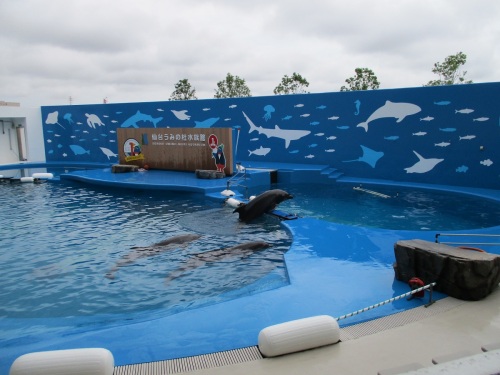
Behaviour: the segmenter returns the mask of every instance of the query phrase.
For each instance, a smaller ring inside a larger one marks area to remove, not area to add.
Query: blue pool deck
[[[259,331],[268,326],[295,319],[324,314],[337,317],[409,291],[407,286],[394,280],[394,273],[392,269],[393,255],[390,250],[398,240],[416,238],[433,241],[435,231],[399,231],[349,226],[308,218],[283,222],[293,235],[293,242],[285,257],[290,284],[284,287],[164,317],[158,312],[148,316],[124,318],[124,324],[116,322],[107,326],[94,326],[83,321],[76,325],[59,322],[55,325],[53,333],[42,338],[35,334],[7,340],[0,362],[0,374],[6,374],[11,362],[20,355],[28,352],[84,347],[107,347],[113,354],[117,366],[158,361],[252,346],[256,345]],[[229,178],[209,180],[195,178],[195,173],[164,171],[154,171],[123,173],[111,173],[110,165],[97,169],[75,170],[62,175],[61,179],[97,185],[122,188],[193,192],[220,199],[225,199],[221,192],[226,189]],[[271,171],[287,182],[323,182],[392,184],[390,181],[366,181],[342,176],[325,166],[243,164],[247,169],[247,176],[242,184],[251,189],[269,186]],[[410,301],[405,300],[338,322],[344,327],[393,314],[396,310],[420,306],[426,302],[417,299]],[[363,304],[352,305],[350,292],[337,287],[354,276]],[[460,191],[500,200],[500,192],[492,190],[445,187],[445,190]],[[364,261],[372,261],[374,257],[378,259],[379,268],[363,268]],[[500,227],[470,231],[480,233],[500,233]],[[10,321],[6,324],[17,324],[22,333],[23,321]],[[338,306],[338,300],[346,301],[345,306]],[[252,369],[250,373],[259,373],[259,369]],[[436,298],[446,297],[436,292]],[[279,369],[273,369],[273,373],[279,373]]]

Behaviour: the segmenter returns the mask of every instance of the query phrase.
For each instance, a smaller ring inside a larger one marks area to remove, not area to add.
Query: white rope
[[[343,315],[335,319],[338,321],[367,311],[395,301],[409,296],[419,292],[430,288],[436,285],[435,281],[432,283],[424,286],[417,289],[415,289],[409,292],[392,298],[379,303],[375,304],[345,315]]]

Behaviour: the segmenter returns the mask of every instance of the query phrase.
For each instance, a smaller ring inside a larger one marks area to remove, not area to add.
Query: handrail
[[[412,295],[427,289],[429,289],[430,293],[429,302],[424,306],[427,307],[436,301],[432,301],[432,288],[437,284],[434,282],[419,288],[413,290],[409,292],[389,299],[373,305],[364,308],[348,314],[339,317],[335,319],[338,321],[367,311],[395,301]]]
[[[471,234],[463,233],[455,233],[447,234],[437,233],[435,236],[435,243],[438,243],[454,245],[474,245],[491,246],[495,246],[500,245],[500,242],[484,242],[486,243],[480,242],[466,242],[468,243],[460,242],[440,242],[439,239],[440,236],[461,237],[500,237],[500,234],[485,234],[469,233]]]

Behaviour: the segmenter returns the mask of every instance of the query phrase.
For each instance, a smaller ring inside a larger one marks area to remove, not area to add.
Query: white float
[[[10,369],[9,375],[112,375],[114,370],[114,358],[112,354],[109,350],[101,348],[84,348],[80,349],[76,349],[36,352],[23,355],[17,358],[12,365]]]
[[[272,357],[305,350],[336,343],[340,341],[340,329],[336,319],[330,316],[322,315],[287,322],[267,327],[260,331],[258,338],[258,348],[265,357]]]
[[[32,177],[21,177],[20,180],[20,182],[24,183],[28,183],[32,182],[31,183],[35,181],[36,180]]]
[[[54,178],[54,175],[51,173],[45,173],[39,172],[41,173],[33,173],[32,176],[33,178],[40,179],[50,179]]]
[[[236,195],[235,194],[233,191],[226,189],[227,190],[223,190],[221,193],[221,195],[229,197],[232,196]]]
[[[234,198],[229,198],[224,202],[229,206],[235,208],[239,207],[239,206],[242,202]]]

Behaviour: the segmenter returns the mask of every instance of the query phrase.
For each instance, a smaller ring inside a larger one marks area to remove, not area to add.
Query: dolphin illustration
[[[154,118],[150,115],[144,114],[142,113],[138,110],[136,114],[130,117],[122,123],[121,127],[124,128],[132,127],[135,128],[139,128],[138,124],[136,123],[140,122],[144,122],[148,121],[152,123],[156,129],[156,125],[164,118],[162,117]]]
[[[138,259],[158,255],[168,250],[174,250],[179,246],[186,247],[190,243],[200,238],[202,236],[195,234],[185,234],[183,235],[178,235],[146,247],[132,247],[130,252],[121,258],[110,270],[105,276],[107,279],[115,279],[115,274],[119,268],[130,264]]]
[[[242,112],[247,121],[250,126],[249,133],[256,131],[260,134],[265,134],[269,138],[273,137],[280,138],[285,140],[285,148],[289,147],[291,141],[299,139],[311,133],[311,131],[303,130],[288,130],[282,129],[276,124],[274,129],[269,128],[257,127],[244,112]]]
[[[419,161],[412,166],[405,169],[407,173],[425,173],[431,171],[436,165],[444,160],[444,159],[431,158],[427,159],[424,158],[419,154],[415,151],[413,151],[416,156],[418,157]]]
[[[369,123],[375,120],[383,118],[390,118],[392,117],[397,119],[396,123],[400,123],[407,116],[415,114],[421,111],[420,107],[414,104],[410,103],[395,103],[390,101],[386,101],[384,105],[373,112],[366,121],[361,123],[356,126],[359,127],[363,127],[367,133]]]
[[[282,202],[289,199],[293,199],[293,196],[283,190],[277,189],[269,190],[257,196],[248,203],[243,203],[236,208],[233,212],[238,212],[240,221],[249,222],[259,217],[265,213],[274,210],[277,205]]]
[[[186,261],[184,265],[171,273],[165,280],[165,284],[167,284],[173,280],[183,275],[188,271],[201,267],[209,263],[228,260],[228,259],[241,260],[249,257],[256,252],[261,251],[272,246],[268,243],[263,241],[253,241],[251,242],[243,243],[232,247],[208,251],[194,255],[190,259]]]

